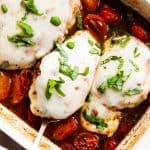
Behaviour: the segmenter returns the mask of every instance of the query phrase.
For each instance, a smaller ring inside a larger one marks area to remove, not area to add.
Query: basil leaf
[[[120,45],[120,47],[124,48],[127,44],[129,42],[130,38],[129,34],[127,34],[125,35],[116,37],[112,37],[111,46],[112,47],[117,44],[118,45]]]
[[[136,47],[133,52],[134,56],[134,58],[136,58],[140,56],[140,52],[138,52],[138,48]]]
[[[141,88],[142,87],[135,87],[137,88],[130,89],[124,92],[124,95],[129,96],[131,96],[139,94],[143,91]]]
[[[18,47],[21,46],[34,46],[36,43],[29,39],[32,37],[33,37],[33,30],[31,26],[26,23],[22,21],[17,21],[18,28],[19,26],[22,30],[22,32],[16,34],[11,36],[8,36],[8,41],[15,43],[17,47],[18,45]]]
[[[61,89],[61,85],[65,83],[65,81],[61,78],[58,79],[60,80],[49,79],[47,83],[45,94],[46,98],[49,99],[50,99],[53,93],[57,92],[59,95],[64,97],[65,95]]]
[[[92,47],[94,48],[90,48],[92,49],[88,52],[92,54],[100,55],[100,50],[96,48]]]
[[[52,18],[51,16],[50,23],[53,24],[55,26],[59,26],[61,24],[61,20],[59,16],[53,16]]]
[[[79,73],[79,75],[86,76],[89,74],[89,67],[86,67],[83,73]]]
[[[7,13],[8,11],[7,5],[6,4],[2,4],[1,7],[1,9],[3,13]]]
[[[75,43],[73,42],[67,42],[66,46],[70,49],[73,49],[75,47]]]
[[[55,42],[54,42],[57,48],[56,50],[57,50],[64,59],[64,61],[68,61],[68,55],[67,54],[62,47],[56,40]]]
[[[100,130],[102,130],[106,127],[109,126],[105,123],[104,119],[97,117],[91,116],[93,115],[88,115],[86,110],[84,110],[83,113],[83,115],[85,119],[86,120],[91,123],[96,125],[96,128]]]
[[[150,42],[147,42],[146,44],[150,49]]]
[[[83,20],[82,15],[80,11],[78,11],[76,15],[77,21],[77,27],[80,31],[83,27]]]
[[[43,15],[43,14],[39,12],[34,3],[34,0],[22,0],[21,3],[26,9],[26,11],[34,14],[39,16]]]
[[[101,62],[102,65],[107,63],[111,61],[118,61],[119,62],[118,69],[119,71],[121,69],[124,63],[124,61],[122,57],[115,56],[111,56],[105,60]]]
[[[133,66],[135,68],[135,72],[139,72],[140,70],[140,68],[135,64],[133,60],[130,59],[129,61]]]
[[[5,69],[9,67],[9,62],[7,61],[3,61],[0,65],[0,69]]]
[[[18,27],[19,27],[23,30],[24,34],[24,36],[28,37],[32,37],[33,35],[33,30],[31,26],[26,23],[22,21],[17,21],[17,23]]]
[[[100,93],[104,93],[106,89],[106,83],[104,81],[97,89]]]
[[[124,73],[124,71],[119,71],[116,75],[111,77],[107,79],[107,83],[109,88],[119,91],[122,91],[123,86],[125,82],[126,82],[130,75],[130,74],[125,76]]]
[[[93,41],[89,39],[88,42],[91,47],[92,45],[93,47],[94,43]]]
[[[60,61],[59,72],[67,76],[72,80],[75,80],[77,78],[78,74],[78,67],[74,66],[76,67],[73,68],[69,65],[65,63],[63,64],[62,65]]]

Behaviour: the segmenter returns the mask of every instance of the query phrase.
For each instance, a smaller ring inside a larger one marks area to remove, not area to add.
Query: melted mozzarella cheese
[[[27,47],[26,46],[22,47],[17,47],[15,44],[8,41],[7,37],[15,34],[21,31],[19,27],[16,24],[16,22],[21,20],[21,19],[25,14],[25,8],[21,6],[21,0],[1,0],[0,3],[0,7],[2,4],[6,4],[8,11],[7,13],[3,13],[1,9],[0,12],[0,65],[4,62],[8,61],[10,65],[7,69],[15,69],[26,68],[30,67],[35,64],[36,59],[38,59],[42,57],[52,50],[53,46],[53,41],[56,40],[63,40],[64,36],[72,26],[75,22],[76,11],[78,10],[79,0],[45,0],[47,1],[39,0],[34,0],[36,6],[40,13],[44,13],[43,14],[42,16],[38,16],[34,14],[30,13],[28,14],[26,22],[28,24],[32,27],[34,32],[34,36],[30,39],[36,43],[36,45]],[[50,23],[50,18],[54,16],[58,16],[61,20],[61,22],[60,26],[54,26],[54,25]]]
[[[72,80],[67,76],[59,72],[59,68],[60,64],[58,58],[60,58],[60,54],[56,51],[53,52],[44,57],[40,65],[40,70],[41,74],[35,79],[31,87],[31,89],[29,93],[29,96],[31,100],[31,109],[34,114],[43,117],[58,119],[64,119],[68,117],[78,110],[84,103],[85,99],[87,95],[90,90],[95,73],[97,65],[99,60],[99,56],[94,54],[91,54],[90,51],[92,47],[89,43],[89,40],[94,42],[95,41],[93,37],[86,31],[79,31],[62,45],[62,47],[67,54],[68,56],[68,60],[67,64],[71,65],[72,69],[76,65],[79,69],[79,73],[84,72],[85,68],[89,67],[89,73],[85,76],[79,75],[76,80]],[[66,82],[61,86],[61,90],[65,93],[64,97],[60,96],[57,92],[53,93],[50,99],[46,99],[45,92],[46,88],[48,79],[53,79],[58,80],[59,76],[60,77]],[[66,45],[66,44],[71,41],[76,45],[73,49],[69,49]]]
[[[150,90],[150,53],[148,47],[143,44],[142,42],[137,39],[133,37],[132,36],[130,40],[125,47],[121,47],[118,45],[114,45],[113,48],[109,48],[105,54],[101,57],[101,61],[105,60],[111,56],[117,56],[122,58],[123,60],[123,66],[121,69],[124,73],[124,75],[129,77],[125,80],[125,81],[122,87],[122,90],[118,91],[115,89],[108,87],[108,78],[115,76],[118,71],[118,66],[119,62],[117,61],[111,61],[98,67],[94,82],[91,93],[92,93],[92,99],[97,99],[102,102],[101,103],[106,105],[109,107],[114,107],[118,109],[121,109],[134,107],[141,103],[142,101],[146,99],[148,94]],[[103,83],[107,84],[106,85],[106,89],[104,93],[100,93],[97,88]],[[134,56],[136,53],[137,57]],[[120,84],[119,81],[118,84]],[[115,85],[118,86],[120,85]]]
[[[88,103],[88,102],[84,104],[83,110],[86,110],[88,115],[93,116],[97,118],[103,119],[104,121],[107,125],[107,126],[101,129],[98,129],[96,125],[97,124],[94,124],[86,120],[82,112],[81,116],[81,124],[85,129],[89,131],[98,133],[99,134],[104,134],[108,136],[109,137],[110,137],[114,134],[117,129],[119,125],[119,122],[121,118],[121,113],[117,111],[112,111],[114,110],[109,109],[103,105],[101,103],[99,100],[92,100],[92,101]]]

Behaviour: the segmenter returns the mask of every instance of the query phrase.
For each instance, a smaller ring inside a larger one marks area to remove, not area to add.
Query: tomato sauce
[[[111,139],[103,135],[98,135],[94,133],[89,132],[85,130],[81,127],[79,118],[80,110],[67,119],[56,123],[50,123],[47,128],[45,132],[45,136],[46,136],[55,143],[62,147],[63,150],[114,150],[115,148],[142,116],[148,107],[150,103],[150,96],[148,99],[136,108],[122,110],[123,116],[118,129]],[[110,36],[110,30],[113,28],[118,28],[122,27],[133,35],[140,39],[144,42],[150,42],[150,32],[149,23],[135,12],[131,10],[118,1],[114,3],[114,0],[101,0],[99,3],[99,0],[82,0],[83,7],[82,12],[84,23],[84,28],[88,29],[96,38],[102,42]],[[38,130],[42,122],[42,118],[34,116],[30,110],[30,101],[27,95],[32,78],[39,73],[37,68],[38,67],[34,67],[29,70],[17,71],[6,71],[8,72],[1,71],[7,75],[2,77],[2,78],[6,80],[6,84],[13,87],[6,89],[4,98],[11,99],[9,100],[1,100],[3,104],[33,127]],[[9,93],[9,97],[5,94]],[[30,71],[34,69],[35,71]],[[1,90],[1,83],[0,85]],[[0,81],[1,82],[1,77]]]

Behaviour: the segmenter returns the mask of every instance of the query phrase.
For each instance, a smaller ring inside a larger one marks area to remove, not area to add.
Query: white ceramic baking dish
[[[0,105],[0,130],[1,130],[18,143],[23,147],[26,149],[30,149],[37,135],[37,131],[32,128],[26,123],[13,113],[1,104]],[[140,120],[130,132],[118,146],[115,150],[144,150],[148,150],[150,146],[150,141],[149,143],[148,138],[150,138],[150,108],[148,108],[146,112]],[[143,15],[146,19],[150,21],[150,12],[148,13],[147,13],[146,9],[150,10],[150,0],[122,0],[124,3],[132,7]],[[39,150],[61,150],[60,148],[45,137],[43,137],[39,145]],[[143,1],[147,1],[149,5],[147,5],[143,11],[143,7],[142,3]]]

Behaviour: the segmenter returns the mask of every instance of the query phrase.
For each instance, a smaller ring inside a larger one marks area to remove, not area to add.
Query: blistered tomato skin
[[[84,22],[84,24],[85,28],[89,30],[94,37],[98,40],[100,40],[100,41],[105,39],[107,36],[108,29],[106,24],[104,20],[100,16],[93,14],[89,14],[85,17]]]
[[[7,99],[9,96],[11,88],[11,78],[6,74],[2,72],[0,72],[0,102],[1,102]]]
[[[108,8],[102,8],[99,14],[101,18],[102,17],[106,23],[111,24],[116,24],[121,22],[122,18],[122,16],[118,14],[115,10],[110,7],[106,7]]]
[[[81,132],[83,133],[79,133],[76,137],[74,141],[74,145],[77,150],[97,150],[99,144],[99,140],[97,136],[94,134],[87,132]]]
[[[100,0],[82,0],[83,7],[90,12],[93,12],[98,8]]]
[[[116,146],[117,146],[117,142],[114,140],[109,140],[105,142],[104,146],[104,150],[115,150]]]
[[[18,74],[16,73],[12,78],[12,91],[10,100],[11,104],[15,105],[19,103],[26,97],[27,97],[29,88],[30,86],[31,80],[30,75],[31,77],[31,72],[28,70],[23,70]]]
[[[62,150],[77,150],[72,146],[74,145],[68,144],[70,143],[66,143],[62,145],[61,146]]]
[[[134,36],[145,42],[149,40],[150,39],[150,35],[142,26],[137,23],[133,23],[130,28],[130,31],[132,34]]]
[[[53,136],[54,140],[59,141],[64,140],[67,136],[71,134],[75,131],[76,131],[78,127],[78,123],[76,119],[73,117],[69,119],[62,123],[57,126],[54,130]]]

